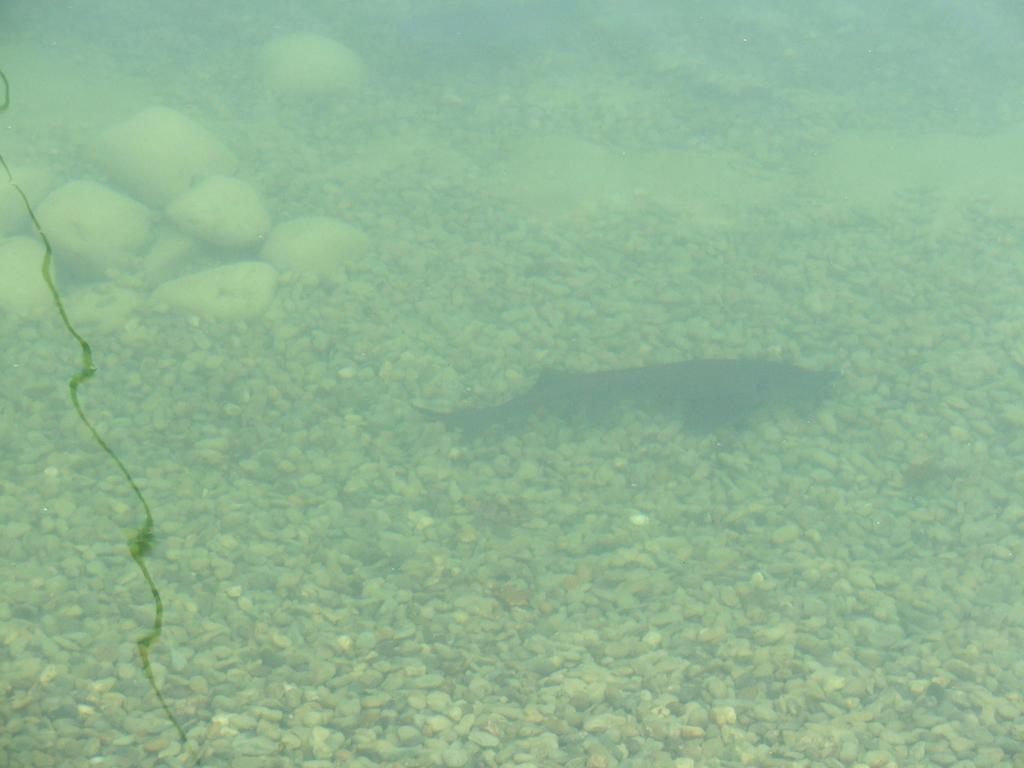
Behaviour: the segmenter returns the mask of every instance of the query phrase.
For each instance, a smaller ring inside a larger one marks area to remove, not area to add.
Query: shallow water
[[[503,0],[469,4],[453,9],[413,14],[398,23],[399,34],[418,56],[427,56],[433,61],[475,61],[483,63],[491,56],[518,57],[553,46],[573,34],[581,21],[576,0],[512,2]]]

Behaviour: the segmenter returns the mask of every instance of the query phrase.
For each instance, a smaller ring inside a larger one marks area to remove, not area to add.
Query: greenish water
[[[927,3],[901,13],[880,4],[693,5],[583,1],[562,7],[542,33],[508,24],[498,52],[488,46],[480,4],[388,2],[354,10],[314,1],[301,7],[151,7],[126,18],[115,3],[53,15],[25,3],[0,10],[0,65],[11,78],[13,103],[0,129],[0,150],[42,209],[47,194],[74,180],[97,182],[146,206],[145,243],[121,254],[55,248],[58,281],[99,370],[80,390],[83,408],[138,481],[154,511],[156,540],[147,562],[165,601],[164,634],[151,651],[156,681],[207,766],[1001,766],[1021,763],[1021,482],[1023,122],[1015,9],[998,4]],[[45,301],[36,311],[0,303],[0,763],[12,766],[180,766],[183,750],[139,667],[135,643],[152,622],[152,601],[124,543],[144,515],[123,478],[78,423],[66,395],[79,351]],[[335,218],[366,234],[367,248],[330,250],[325,262],[275,263],[272,298],[239,317],[208,308],[252,288],[225,284],[198,306],[175,304],[157,286],[234,262],[265,261],[267,232],[228,246],[134,189],[94,148],[98,134],[157,104],[198,122],[234,154],[230,175],[257,192],[273,225],[309,215]],[[542,418],[518,433],[469,442],[415,411],[502,402],[527,389],[542,369],[607,370],[694,358],[763,358],[843,373],[831,396],[814,412],[766,411],[742,427],[705,434],[636,410],[599,426]],[[282,86],[268,70],[266,43],[293,32],[322,34],[352,49],[362,68],[334,91]],[[0,198],[2,237],[31,234]],[[412,43],[408,26],[428,12],[436,24]],[[115,243],[129,228],[99,227]]]

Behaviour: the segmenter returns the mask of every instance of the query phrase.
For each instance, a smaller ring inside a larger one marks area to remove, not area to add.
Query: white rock
[[[260,194],[250,185],[238,179],[224,176],[211,176],[178,197],[168,205],[167,211],[171,220],[187,233],[212,244],[227,247],[244,247],[256,243],[270,229],[270,218]]]
[[[109,188],[91,181],[77,180],[63,185],[45,198],[38,209],[38,217],[56,253],[63,251],[76,255],[95,269],[124,268],[132,266],[150,238],[151,230],[151,216],[147,208],[138,202]]]
[[[24,237],[14,237],[0,241],[0,262],[3,266],[3,278],[0,282],[0,308],[24,317],[38,316],[53,309],[53,301],[52,296],[43,278],[41,268],[45,250],[38,238]]]
[[[192,119],[172,109],[153,106],[110,128],[99,137],[94,148],[94,155],[98,163],[113,180],[152,205],[163,205],[186,190],[198,179],[209,175],[233,173],[237,165],[237,158],[216,136]]]
[[[277,271],[270,265],[262,262],[242,261],[195,273],[163,283],[154,291],[153,299],[174,308],[212,320],[234,320],[254,318],[264,313],[271,304],[277,283]]]
[[[24,201],[12,184],[8,182],[7,175],[0,170],[0,235],[16,234],[19,230],[28,230],[30,223]],[[31,205],[36,206],[42,198],[53,186],[52,176],[47,171],[31,168],[11,168],[14,180],[26,194]]]
[[[262,54],[262,66],[266,85],[272,90],[281,94],[297,96],[316,96],[353,88],[362,80],[363,65],[359,56],[344,45],[327,37],[311,34],[294,34],[277,38],[266,45]]]
[[[344,267],[353,265],[363,257],[368,248],[369,240],[362,231],[346,223],[328,217],[304,217],[285,222],[274,227],[264,245],[261,255],[263,259],[274,264],[283,270],[312,273],[337,279],[344,278]]]
[[[142,269],[135,275],[151,287],[181,274],[190,262],[195,260],[197,254],[202,246],[192,237],[171,226],[164,226],[156,229],[150,245],[141,257]]]

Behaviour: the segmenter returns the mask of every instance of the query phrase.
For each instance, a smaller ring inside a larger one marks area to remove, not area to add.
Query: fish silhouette
[[[711,431],[742,422],[762,406],[815,404],[827,394],[838,373],[808,369],[784,362],[728,359],[697,359],[680,362],[632,368],[591,372],[548,371],[541,374],[531,389],[507,401],[493,406],[458,409],[447,413],[418,409],[424,413],[472,437],[498,426],[506,427],[523,426],[534,414],[543,413],[559,416],[576,416],[588,421],[597,421],[621,406],[628,405],[682,419],[687,427],[700,431]]]

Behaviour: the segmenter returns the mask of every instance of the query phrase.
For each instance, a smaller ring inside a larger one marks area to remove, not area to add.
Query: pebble
[[[461,768],[469,764],[471,757],[470,751],[460,744],[456,743],[445,748],[441,755],[444,765],[448,768]]]
[[[427,694],[425,702],[427,707],[436,712],[446,712],[451,704],[451,698],[446,692],[434,690]]]
[[[629,520],[632,525],[639,527],[647,526],[650,522],[650,516],[641,512],[634,512],[629,516]]]
[[[317,659],[310,664],[311,680],[316,685],[321,685],[332,679],[336,673],[336,666],[327,660]]]
[[[457,706],[450,709],[448,715],[454,719],[459,714],[458,720],[455,726],[454,731],[461,736],[467,736],[472,729],[476,719],[475,715],[471,713],[464,716],[461,715],[461,709]]]
[[[792,522],[779,527],[772,533],[771,540],[774,545],[781,545],[789,543],[799,538],[801,534],[801,528]]]
[[[413,686],[423,689],[428,688],[436,688],[445,683],[444,677],[442,675],[434,673],[425,674],[415,679],[410,681]]]
[[[735,709],[731,706],[712,707],[711,714],[712,720],[719,726],[730,725],[736,723],[737,715]]]
[[[624,720],[623,716],[611,713],[601,713],[590,717],[585,720],[583,724],[584,730],[591,733],[604,731],[618,727],[622,724]]]
[[[862,568],[851,568],[847,574],[847,578],[853,586],[863,589],[875,589],[875,582],[870,573],[866,570]]]
[[[452,721],[446,716],[438,714],[434,714],[425,718],[423,725],[424,732],[428,735],[443,733],[451,729],[453,725]]]
[[[283,633],[274,630],[270,635],[270,639],[273,645],[282,650],[286,650],[290,648],[292,644],[291,639]]]
[[[381,692],[368,694],[361,699],[360,703],[363,709],[371,709],[384,707],[390,702],[391,698],[389,694]]]
[[[486,731],[475,729],[469,733],[468,740],[480,746],[486,748],[493,748],[499,746],[500,740],[494,735]]]
[[[316,749],[324,746],[331,733],[330,730],[322,726],[315,726],[310,730],[311,741],[313,748]]]
[[[277,749],[277,744],[269,738],[258,736],[243,736],[235,739],[232,743],[232,749],[237,755],[256,756],[264,756],[274,754]]]
[[[642,642],[647,646],[651,648],[657,648],[662,644],[663,638],[662,634],[656,630],[651,630],[646,633],[642,639]]]
[[[411,746],[419,744],[423,741],[422,735],[418,729],[409,725],[401,725],[396,730],[397,736],[400,743],[406,746]]]

